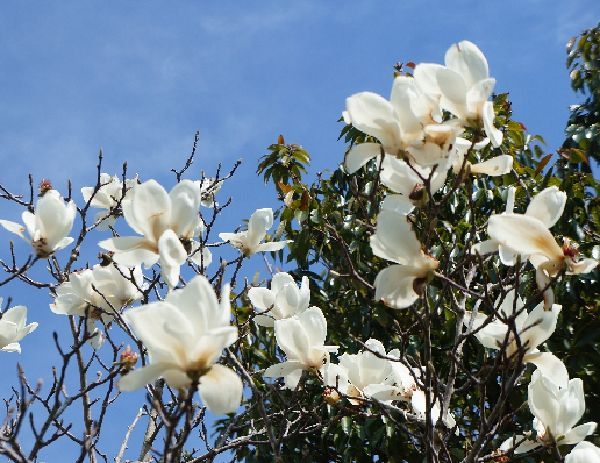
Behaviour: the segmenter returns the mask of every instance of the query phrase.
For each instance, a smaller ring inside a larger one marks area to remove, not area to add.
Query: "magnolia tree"
[[[0,285],[12,282],[49,292],[56,325],[66,324],[70,336],[53,335],[56,362],[43,382],[32,381],[26,364],[18,367],[16,386],[5,394],[5,416],[0,435],[0,454],[13,463],[42,461],[50,445],[72,450],[77,461],[116,461],[202,462],[206,461],[481,462],[533,461],[600,462],[600,449],[594,445],[600,379],[597,274],[599,208],[596,183],[589,171],[572,168],[579,159],[543,153],[541,137],[528,135],[523,124],[513,120],[507,93],[495,93],[486,58],[476,45],[465,40],[448,48],[442,64],[396,65],[389,98],[367,91],[349,96],[340,120],[347,151],[331,176],[319,175],[312,185],[302,180],[310,157],[300,145],[286,143],[282,135],[261,160],[257,171],[275,185],[281,208],[258,208],[239,230],[224,232],[218,223],[222,212],[231,202],[219,192],[238,168],[195,179],[191,173],[198,136],[190,156],[166,188],[153,179],[129,175],[125,164],[119,177],[104,173],[100,155],[95,185],[65,195],[43,180],[37,192],[31,176],[27,195],[1,188],[1,197],[22,209],[21,217],[3,217],[0,226],[30,243],[30,256],[16,256],[12,242],[1,265],[5,273]],[[6,308],[0,321],[0,343],[6,357],[29,347],[37,327],[24,305]],[[98,262],[83,262],[84,248],[100,253]],[[225,261],[224,253],[233,246],[238,257]],[[247,279],[258,262],[264,270]],[[43,306],[29,312],[34,321]]]

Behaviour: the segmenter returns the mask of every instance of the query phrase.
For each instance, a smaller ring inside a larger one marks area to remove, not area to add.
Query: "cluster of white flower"
[[[217,207],[215,196],[223,182],[209,179],[198,181],[182,180],[168,193],[154,179],[141,183],[136,179],[126,180],[125,185],[116,177],[102,173],[97,187],[84,187],[81,191],[87,206],[104,209],[95,216],[92,228],[102,231],[113,229],[116,219],[122,214],[126,222],[139,236],[116,236],[99,242],[99,246],[109,252],[106,262],[73,272],[55,288],[54,302],[49,306],[54,314],[85,317],[87,336],[95,350],[102,346],[104,335],[98,323],[108,327],[118,314],[147,351],[150,363],[123,376],[119,384],[121,390],[135,390],[162,376],[171,387],[179,388],[195,385],[208,408],[215,413],[231,413],[240,406],[243,388],[241,380],[233,371],[217,363],[224,350],[238,338],[237,328],[232,326],[228,286],[223,287],[220,304],[213,288],[205,277],[198,275],[181,289],[175,289],[180,282],[180,267],[188,260],[203,269],[211,263],[213,257],[207,247],[197,240],[203,233],[203,223],[199,210],[200,206]],[[46,258],[72,243],[71,231],[78,208],[72,200],[65,202],[58,191],[48,188],[42,191],[34,212],[24,212],[22,216],[25,226],[1,219],[0,225],[29,242],[38,258]],[[256,252],[281,250],[287,241],[262,243],[273,222],[273,210],[265,208],[252,213],[247,231],[236,233],[222,233],[221,237],[248,256]],[[25,326],[27,307],[17,306],[6,311],[0,320],[0,344],[5,351],[20,351],[19,341],[38,326],[36,322]],[[165,299],[123,311],[126,307],[141,299],[147,287],[142,269],[159,264],[162,278],[170,290]],[[308,287],[305,283],[301,296],[308,302]],[[31,240],[22,235],[26,227]],[[280,311],[293,310],[282,305]]]
[[[494,148],[502,147],[502,132],[494,126],[495,113],[491,96],[495,80],[489,77],[487,61],[481,51],[471,42],[463,41],[450,47],[445,56],[445,65],[417,64],[413,76],[399,76],[394,79],[390,100],[369,92],[358,93],[347,99],[344,121],[375,140],[352,146],[346,155],[345,169],[353,174],[374,158],[379,158],[380,181],[391,191],[382,203],[375,232],[370,242],[373,253],[395,264],[381,271],[375,281],[375,298],[392,308],[407,308],[416,301],[429,281],[436,276],[438,261],[424,251],[407,216],[416,207],[422,207],[435,193],[442,190],[449,170],[466,175],[471,174],[504,175],[512,170],[513,160],[510,155],[500,154],[478,163],[470,163],[466,155],[480,153],[489,143]],[[577,245],[566,238],[561,248],[549,230],[562,215],[567,196],[556,187],[546,188],[532,199],[525,214],[514,213],[516,188],[508,187],[506,212],[490,216],[487,230],[491,239],[477,244],[472,251],[483,255],[498,251],[500,261],[506,265],[514,265],[521,260],[529,260],[535,269],[538,288],[545,300],[530,313],[513,288],[496,303],[495,312],[498,316],[484,314],[476,310],[464,318],[466,333],[473,332],[485,348],[504,349],[510,361],[520,360],[537,366],[529,388],[529,406],[536,419],[537,440],[531,441],[525,437],[505,442],[500,450],[522,453],[541,445],[576,444],[595,431],[596,422],[573,427],[585,411],[582,382],[578,379],[570,379],[563,362],[550,352],[542,352],[537,349],[555,331],[561,306],[555,304],[551,284],[560,272],[575,274],[591,272],[597,264],[596,259],[580,258]],[[411,400],[416,414],[423,399],[419,394],[419,370],[409,371],[395,350],[387,354],[379,341],[369,340],[361,354],[340,356],[340,365],[331,365],[325,378],[329,385],[335,384],[338,390],[352,397]],[[598,450],[590,444],[578,446],[567,459],[575,462],[586,451],[598,461]],[[467,127],[471,129],[469,140],[461,137]],[[453,420],[448,416],[442,419],[447,424]],[[483,132],[486,138],[475,138]],[[451,117],[441,117],[446,111]]]
[[[124,180],[101,173],[99,185],[81,189],[86,206],[100,208],[91,228],[115,231],[115,221],[120,214],[137,236],[116,236],[100,241],[99,246],[110,254],[105,263],[70,273],[55,289],[52,313],[87,318],[87,334],[95,349],[102,347],[103,329],[119,317],[147,351],[149,362],[123,375],[118,386],[123,392],[140,388],[161,377],[173,388],[196,387],[207,407],[215,413],[233,413],[242,403],[243,382],[235,372],[218,362],[224,351],[238,339],[238,327],[232,326],[229,287],[225,285],[218,296],[208,279],[199,274],[182,286],[181,267],[186,262],[202,271],[213,259],[202,237],[206,228],[199,207],[216,207],[215,195],[222,185],[218,180],[181,180],[168,192],[156,181]],[[439,262],[423,248],[408,216],[444,189],[449,170],[465,175],[504,175],[512,170],[513,157],[500,153],[503,133],[494,126],[494,107],[490,97],[496,80],[489,77],[487,60],[475,45],[466,41],[452,46],[446,53],[445,64],[416,64],[413,76],[397,76],[389,100],[368,91],[348,97],[343,120],[368,136],[370,141],[352,146],[345,158],[345,169],[354,174],[375,158],[380,157],[380,180],[390,193],[384,199],[370,243],[373,255],[394,263],[380,272],[374,283],[376,300],[398,310],[412,306],[421,296],[428,283],[438,275]],[[500,452],[523,453],[540,446],[578,444],[565,461],[600,461],[600,449],[582,441],[597,428],[593,421],[576,427],[585,410],[582,380],[570,378],[564,363],[550,352],[537,349],[554,333],[562,306],[555,304],[551,286],[559,273],[577,274],[592,271],[598,261],[580,257],[577,245],[568,239],[560,246],[549,230],[563,213],[567,196],[556,187],[548,187],[533,198],[523,214],[514,212],[517,188],[508,187],[505,212],[490,216],[487,229],[490,239],[477,244],[472,251],[482,255],[498,252],[501,264],[511,265],[528,260],[536,270],[536,283],[545,300],[530,312],[514,288],[504,288],[490,315],[480,311],[478,302],[463,318],[465,333],[474,335],[486,349],[503,350],[509,361],[536,365],[528,390],[528,405],[534,417],[535,434],[513,437],[502,444]],[[251,287],[246,295],[256,309],[254,323],[274,330],[276,341],[286,360],[264,370],[265,378],[283,378],[285,388],[297,389],[305,370],[317,373],[330,400],[346,397],[353,404],[377,402],[426,419],[453,428],[458,424],[440,397],[425,386],[423,366],[410,364],[397,349],[387,350],[378,339],[368,339],[360,352],[337,354],[339,347],[326,345],[327,322],[321,308],[311,307],[308,277],[298,286],[291,275],[282,271],[272,276],[270,288]],[[48,188],[39,199],[33,211],[21,214],[25,226],[1,219],[0,225],[31,243],[37,259],[48,258],[74,241],[70,235],[78,208],[72,200],[66,202],[57,191]],[[289,241],[264,241],[273,223],[272,209],[257,209],[249,219],[247,230],[218,235],[248,257],[255,253],[282,250]],[[26,323],[27,308],[19,306],[7,310],[0,319],[0,347],[6,351],[20,351],[19,341],[38,326]],[[168,292],[164,299],[128,309],[147,289],[142,270],[157,264]],[[490,158],[489,143],[497,152]]]

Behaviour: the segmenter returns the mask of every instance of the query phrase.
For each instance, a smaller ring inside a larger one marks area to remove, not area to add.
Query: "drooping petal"
[[[591,272],[598,264],[597,260],[593,258],[584,258],[576,262],[570,264],[566,273],[569,275],[587,273]]]
[[[495,127],[494,124],[495,115],[492,101],[486,101],[483,106],[483,122],[484,128],[486,135],[490,140],[493,147],[497,148],[502,144],[503,136],[502,131]]]
[[[566,194],[558,189],[556,186],[551,186],[534,196],[529,205],[526,214],[539,220],[548,228],[550,228],[554,225],[562,215],[566,202]]]
[[[549,338],[556,329],[557,319],[562,307],[559,305],[553,305],[549,311],[544,310],[544,304],[539,304],[528,316],[523,325],[522,330],[519,334],[522,344],[527,347],[528,352],[534,349]]]
[[[347,172],[351,174],[357,171],[372,159],[380,155],[382,147],[383,146],[378,143],[367,142],[367,143],[356,144],[352,146],[346,155],[344,164]]]
[[[550,232],[541,221],[535,218],[520,214],[499,214],[491,216],[488,222],[488,233],[492,238],[500,243],[510,247],[519,253],[526,256],[539,254],[547,257],[551,260],[560,260],[563,256],[563,252]]]
[[[392,265],[379,272],[375,281],[375,299],[382,302],[387,306],[399,309],[408,307],[414,303],[419,297],[414,288],[415,279],[419,276],[413,267],[402,265]]]
[[[574,427],[568,432],[565,435],[563,440],[561,440],[561,444],[576,444],[582,441],[589,435],[593,434],[596,430],[597,426],[597,422],[587,422],[583,424],[575,427]],[[598,453],[599,460],[600,458],[600,450]]]
[[[129,372],[120,379],[118,386],[121,391],[132,391],[141,388],[162,376],[164,372],[173,367],[168,364],[153,363],[155,364],[150,364],[143,367]]]
[[[282,241],[261,243],[256,246],[256,252],[275,252],[285,248],[289,243],[294,242],[291,240],[286,240]]]
[[[376,233],[370,237],[370,243],[374,254],[379,257],[401,264],[409,265],[421,255],[421,246],[406,216],[389,210],[382,210],[378,216]]]
[[[241,380],[237,374],[230,369],[222,365],[216,363],[209,371],[209,372],[201,377],[198,388],[201,398],[211,412],[215,414],[226,414],[235,412],[240,405],[242,399],[243,385]]]
[[[101,241],[97,244],[103,249],[114,252],[113,260],[117,263],[129,267],[133,267],[137,265],[143,264],[147,266],[151,266],[157,262],[159,258],[158,249],[144,237],[133,237],[115,237]]]
[[[513,158],[509,155],[500,155],[483,162],[471,165],[470,169],[472,173],[485,174],[489,176],[500,176],[508,173],[512,170],[513,164]]]
[[[6,220],[0,220],[0,226],[24,239],[26,241],[28,241],[25,237],[23,233],[25,231],[25,227],[18,223]]]
[[[302,370],[304,366],[301,362],[297,361],[292,361],[288,360],[288,361],[272,365],[264,371],[263,376],[269,378],[276,378],[285,377],[289,375],[298,370]]]
[[[405,215],[410,213],[414,209],[414,205],[411,200],[407,196],[398,194],[387,194],[382,203],[381,208],[383,210],[387,210],[392,211],[396,213]]]
[[[177,286],[179,280],[180,270],[180,266],[186,261],[187,253],[173,230],[167,229],[161,236],[158,241],[159,261],[163,278],[167,283],[170,288]]]

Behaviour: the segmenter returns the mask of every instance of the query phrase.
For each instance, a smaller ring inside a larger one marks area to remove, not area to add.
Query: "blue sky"
[[[595,0],[552,1],[530,0],[496,2],[456,1],[293,1],[168,2],[3,1],[0,13],[0,183],[17,192],[24,190],[27,173],[50,179],[64,193],[67,178],[72,178],[75,190],[94,181],[97,149],[104,148],[106,172],[117,173],[123,160],[143,179],[156,178],[169,189],[173,181],[169,168],[182,165],[197,129],[201,134],[198,162],[189,175],[199,175],[201,168],[210,174],[221,161],[226,166],[243,157],[244,164],[222,195],[233,197],[234,204],[216,231],[230,231],[258,207],[275,206],[272,187],[264,187],[254,172],[257,159],[281,132],[288,141],[303,144],[313,156],[313,172],[335,168],[343,158],[344,146],[336,141],[340,128],[338,120],[347,96],[364,89],[388,95],[391,83],[392,65],[397,61],[441,62],[449,44],[466,38],[476,43],[487,56],[498,92],[510,91],[515,114],[532,132],[544,135],[551,151],[561,144],[569,105],[575,102],[564,66],[566,40],[583,28],[593,26],[600,18],[600,3]],[[47,376],[53,355],[45,350],[56,322],[48,311],[48,295],[23,291],[16,285],[0,288],[0,295],[30,306],[30,319],[40,321],[40,330],[23,342],[23,355],[7,354],[0,356],[4,372],[12,372],[18,358],[35,377]],[[17,221],[20,211],[0,202],[0,217]],[[123,420],[117,420],[115,436],[122,435],[133,414],[124,410]],[[5,374],[0,383],[3,397],[14,380]],[[0,239],[8,241],[8,233],[0,230]],[[58,461],[56,454],[48,454],[47,461]],[[0,247],[0,256],[6,257],[6,247]]]

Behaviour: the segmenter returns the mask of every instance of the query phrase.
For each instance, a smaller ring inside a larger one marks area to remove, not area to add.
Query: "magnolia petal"
[[[186,260],[188,254],[177,236],[172,229],[167,229],[160,237],[158,241],[159,261],[163,278],[167,283],[170,288],[177,286],[179,279],[180,271],[180,267]]]
[[[155,247],[143,237],[113,237],[99,242],[99,246],[104,249],[115,253],[112,259],[117,263],[129,267],[133,267],[142,264],[149,266],[153,265],[159,260],[158,249]]]
[[[394,400],[398,400],[402,399],[402,389],[396,386],[385,384],[370,384],[365,387],[363,391],[365,397],[371,398],[383,402],[390,402]]]
[[[372,159],[380,155],[382,147],[379,143],[368,143],[354,144],[346,154],[344,163],[346,170],[349,174],[355,173],[357,171]]]
[[[381,210],[387,210],[392,211],[396,213],[405,215],[410,213],[414,208],[412,201],[406,196],[399,194],[388,194],[384,199],[381,206]]]
[[[466,99],[467,89],[465,82],[462,76],[453,70],[446,68],[442,68],[437,71],[437,82],[442,94],[440,104],[443,108],[452,113],[460,119],[465,119],[467,115]]]
[[[557,186],[553,186],[545,189],[541,192],[534,196],[529,205],[526,214],[539,220],[548,228],[551,228],[556,223],[563,213],[566,202],[566,193],[559,190]]]
[[[8,344],[0,349],[1,350],[5,352],[14,352],[21,353],[21,347],[19,342],[14,342]]]
[[[393,265],[379,272],[374,283],[376,288],[375,299],[382,302],[389,307],[400,309],[408,307],[414,303],[419,297],[414,288],[415,279],[419,276],[413,267],[401,265]]]
[[[439,96],[441,93],[437,79],[437,72],[444,67],[443,65],[431,63],[422,63],[416,65],[413,74],[417,86],[426,94]]]
[[[264,371],[263,376],[269,378],[278,378],[287,376],[293,372],[297,370],[302,370],[303,366],[301,362],[288,360],[288,361],[277,364],[272,365]]]
[[[253,287],[248,290],[248,296],[253,306],[258,309],[262,311],[270,309],[274,305],[275,299],[272,291],[266,288],[258,287]]]
[[[256,210],[251,216],[248,223],[248,228],[246,236],[248,243],[248,247],[254,249],[264,238],[267,230],[273,226],[273,212],[271,208],[262,208]]]
[[[156,242],[164,230],[170,218],[171,208],[171,201],[169,196],[163,187],[156,180],[151,179],[141,184],[137,184],[130,189],[122,203],[123,214],[129,226],[139,234],[144,236],[151,241]]]
[[[541,373],[543,375],[555,382],[559,387],[567,387],[569,380],[568,372],[564,364],[560,359],[550,352],[544,352],[534,351],[524,356],[523,361],[525,362],[534,364]]]
[[[509,266],[513,266],[517,263],[518,254],[513,249],[508,246],[500,244],[498,247],[500,261],[505,265]]]
[[[493,102],[489,101],[486,101],[483,106],[483,122],[484,128],[486,135],[490,140],[494,148],[498,148],[502,144],[503,136],[502,132],[494,126],[495,113],[494,112]]]
[[[168,364],[155,363],[144,366],[141,368],[130,371],[120,379],[118,386],[121,391],[132,391],[141,388],[162,376],[164,372],[173,366]]]
[[[479,81],[485,79],[489,76],[488,65],[486,58],[478,47],[470,41],[463,41],[452,45],[447,51],[445,55],[445,62],[446,66],[460,74],[464,79],[469,88]]]
[[[421,245],[416,236],[406,216],[390,210],[382,210],[378,216],[376,233],[370,237],[370,242],[373,253],[377,256],[400,264],[409,264],[420,257],[421,253]]]
[[[598,264],[598,260],[591,258],[584,258],[576,262],[569,265],[569,271],[566,273],[570,275],[577,274],[588,273],[592,271]]]
[[[499,245],[497,241],[493,240],[485,240],[487,241],[482,241],[473,245],[472,248],[472,252],[482,255],[493,253],[498,251]]]
[[[6,220],[0,220],[0,226],[24,239],[26,241],[30,241],[25,238],[25,237],[23,233],[25,231],[25,227],[18,223]]]
[[[529,408],[533,415],[547,427],[556,423],[560,415],[560,405],[556,398],[558,391],[558,386],[549,379],[543,376],[540,371],[535,370],[528,388],[528,402]]]
[[[391,103],[379,95],[371,92],[362,92],[350,96],[346,101],[346,107],[352,121],[352,125],[365,134],[375,137],[385,146],[393,146],[398,144],[400,136],[400,129]]]
[[[564,439],[559,442],[562,444],[576,444],[582,441],[589,435],[593,434],[596,430],[597,426],[597,422],[587,422],[583,424],[575,427],[565,434]]]
[[[273,252],[278,251],[285,248],[288,244],[294,242],[291,240],[284,240],[286,241],[269,242],[261,243],[256,246],[256,252]]]
[[[500,155],[483,162],[475,164],[472,164],[470,168],[472,173],[485,174],[491,176],[500,176],[508,173],[512,170],[513,164],[513,157],[509,155]]]
[[[529,352],[536,348],[542,343],[546,341],[555,331],[558,317],[562,307],[559,305],[553,305],[551,310],[546,311],[543,304],[539,304],[529,314],[523,325],[522,329],[519,334],[522,344],[526,346]]]
[[[547,257],[551,260],[560,260],[563,256],[563,252],[552,235],[542,222],[535,218],[520,214],[497,214],[491,216],[488,222],[488,233],[491,238],[499,242],[512,248],[521,255],[533,255],[540,254]]]
[[[425,179],[429,177],[429,169],[421,169],[418,167],[411,168],[405,161],[391,156],[385,156],[382,163],[382,170],[380,176],[381,182],[387,187],[396,193],[399,193],[407,197],[414,191],[417,185],[423,185],[424,181],[419,177],[415,171],[420,172]]]
[[[575,446],[568,455],[565,456],[565,463],[600,463],[600,449],[590,442],[582,441]]]
[[[259,314],[254,317],[254,321],[257,325],[262,326],[268,328],[273,328],[275,320],[269,315],[263,315]]]
[[[211,412],[215,414],[226,414],[235,412],[240,405],[242,399],[243,385],[241,380],[235,372],[228,368],[220,364],[216,364],[204,375],[200,379],[198,390],[203,401]]]
[[[521,454],[526,453],[541,446],[542,444],[535,441],[530,440],[524,435],[520,435],[518,436],[512,437],[503,442],[500,447],[500,450],[507,452],[514,448],[514,454]]]

